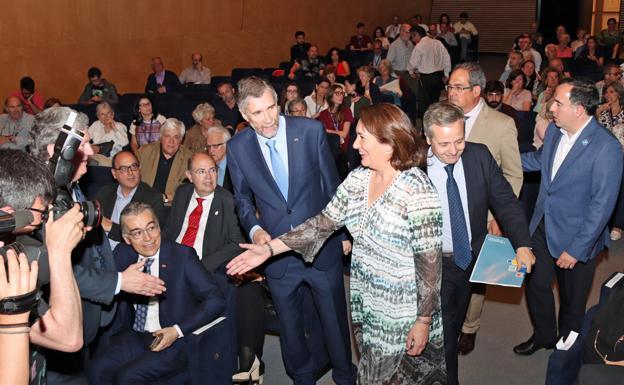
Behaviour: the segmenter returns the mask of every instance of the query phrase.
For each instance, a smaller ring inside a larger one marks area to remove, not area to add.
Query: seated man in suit
[[[212,157],[205,153],[200,152],[193,155],[189,162],[186,174],[192,184],[181,184],[176,193],[166,230],[166,237],[173,241],[194,248],[206,269],[212,272],[241,252],[238,244],[245,242],[240,230],[235,212],[232,194],[216,184],[218,169]]]
[[[185,127],[184,123],[174,118],[169,118],[160,126],[160,140],[143,146],[139,150],[137,155],[142,168],[141,180],[162,194],[164,203],[169,203],[173,198],[175,191],[185,178],[185,174],[187,163],[193,153],[181,144],[185,133]]]
[[[208,153],[213,159],[218,169],[217,182],[218,185],[224,188],[231,193],[233,193],[233,189],[232,184],[227,166],[227,158],[226,154],[227,144],[231,137],[231,135],[229,131],[223,127],[219,126],[214,126],[209,128],[207,133],[206,146]]]
[[[150,74],[147,79],[145,89],[145,93],[152,94],[164,94],[178,91],[181,87],[180,82],[177,76],[174,72],[165,69],[163,61],[160,57],[154,57],[152,60],[151,66],[153,73]]]
[[[535,260],[530,248],[531,240],[523,210],[510,185],[505,179],[501,170],[485,145],[466,142],[464,126],[464,110],[449,103],[436,103],[431,106],[424,115],[423,121],[425,134],[430,145],[427,173],[440,196],[443,215],[443,251],[441,295],[441,302],[444,330],[445,355],[449,385],[458,384],[458,338],[468,306],[471,292],[469,279],[474,263],[474,256],[479,254],[487,233],[488,207],[492,208],[515,248],[518,266],[525,266],[529,273]]]
[[[111,172],[114,179],[118,182],[102,187],[96,195],[96,199],[101,203],[102,217],[102,228],[106,231],[112,251],[116,247],[118,243],[123,242],[120,227],[120,213],[128,203],[137,201],[148,203],[154,210],[160,222],[164,222],[165,211],[164,209],[162,195],[145,183],[141,181],[141,173],[139,161],[131,151],[123,151],[116,154],[112,159],[112,167]]]
[[[131,202],[121,213],[122,236],[127,244],[120,244],[115,251],[115,261],[120,271],[137,262],[145,260],[145,273],[158,277],[167,283],[166,295],[150,297],[127,295],[121,298],[118,308],[118,312],[111,330],[112,336],[108,345],[93,357],[90,364],[89,378],[93,385],[108,384],[145,384],[183,372],[187,368],[186,351],[189,345],[186,340],[193,331],[219,317],[224,312],[225,304],[222,293],[207,271],[201,265],[194,249],[161,239],[160,225],[152,208],[147,203]]]

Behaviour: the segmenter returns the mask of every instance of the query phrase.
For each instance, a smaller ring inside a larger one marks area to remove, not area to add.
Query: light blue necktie
[[[146,322],[149,303],[149,297],[143,297],[140,302],[136,305],[135,318],[133,326],[133,330],[140,332],[144,332]],[[151,265],[155,259],[153,258],[146,258],[144,268],[144,274],[151,274]]]
[[[472,254],[462,203],[458,187],[453,175],[454,164],[450,164],[444,167],[448,176],[446,184],[450,218],[454,258],[455,264],[464,271],[468,268],[472,260]]]
[[[274,178],[277,184],[280,191],[285,199],[288,200],[288,177],[287,172],[285,168],[283,160],[276,148],[276,139],[269,139],[265,144],[269,147],[270,153],[271,167],[272,167]]]

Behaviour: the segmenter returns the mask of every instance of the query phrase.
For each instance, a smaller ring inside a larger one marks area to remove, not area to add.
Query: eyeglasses
[[[151,106],[151,103],[147,102],[141,102],[143,103],[139,103],[139,107]]]
[[[473,87],[474,86],[470,86],[452,85],[448,84],[444,86],[447,92],[456,91],[461,92],[472,89]]]
[[[217,149],[226,143],[224,142],[220,143],[214,144],[207,144],[206,147],[208,150],[213,149]]]
[[[211,174],[215,174],[217,173],[217,169],[216,167],[212,167],[208,169],[199,168],[201,169],[192,170],[191,172],[199,176],[204,176],[209,173]]]
[[[124,174],[126,174],[130,172],[128,171],[136,172],[139,168],[140,167],[138,163],[134,163],[128,166],[121,166],[118,168],[113,168],[116,170]]]
[[[298,90],[294,89],[287,89],[286,92],[287,93],[291,94],[292,93],[298,93]]]
[[[153,223],[149,225],[144,229],[133,229],[133,230],[129,232],[125,232],[125,234],[129,236],[134,240],[138,240],[142,238],[143,238],[146,233],[151,236],[155,235],[159,230],[160,229],[158,224],[154,223]]]
[[[341,96],[345,95],[345,92],[344,91],[336,91],[332,94]]]
[[[304,109],[291,109],[293,110],[289,110],[290,115],[291,114],[300,113],[306,113],[306,110]]]

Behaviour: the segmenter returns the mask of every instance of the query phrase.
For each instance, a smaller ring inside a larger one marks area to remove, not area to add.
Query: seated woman
[[[141,146],[160,140],[160,126],[165,122],[166,118],[158,113],[156,108],[150,96],[146,94],[139,97],[136,102],[134,109],[135,117],[132,123],[131,123],[129,131],[131,136],[130,143],[133,152],[136,154]]]
[[[328,107],[326,98],[330,85],[328,78],[320,78],[316,83],[314,91],[309,95],[304,98],[307,105],[307,117],[311,118],[316,119],[320,113],[322,111]]]
[[[286,105],[291,101],[301,98],[299,87],[295,82],[291,81],[286,84],[282,90],[281,96],[279,101],[280,109],[285,115],[289,115]]]
[[[444,13],[441,13],[439,17],[439,22],[436,26],[437,30],[438,35],[439,34],[443,32],[440,27],[440,24],[446,24],[449,32],[454,33],[453,23],[452,23],[450,18],[448,14]]]
[[[556,69],[552,67],[548,67],[542,71],[541,77],[543,85],[540,87],[544,89],[538,96],[537,101],[533,110],[535,112],[539,114],[543,108],[554,95],[555,89],[560,83],[563,79],[563,75]]]
[[[368,66],[362,66],[357,69],[357,75],[359,79],[359,83],[357,89],[356,88],[357,93],[369,100],[372,104],[376,104],[381,102],[381,93],[378,86],[372,82],[374,74],[372,67]]]
[[[215,126],[221,126],[221,122],[215,118],[215,109],[208,103],[201,103],[192,111],[192,116],[196,123],[186,133],[183,144],[186,147],[194,153],[199,152],[206,152],[207,150],[206,144],[208,128]]]
[[[525,76],[526,80],[524,88],[528,90],[532,93],[537,88],[539,83],[539,79],[534,62],[530,60],[526,60],[522,65],[521,70]],[[536,98],[538,93],[535,93],[534,97]]]
[[[390,43],[388,39],[385,35],[385,34],[384,30],[380,27],[376,27],[374,31],[372,40],[380,40],[382,43],[382,49],[384,50],[388,50],[390,45]]]
[[[526,82],[525,74],[520,70],[513,70],[510,74],[506,82],[506,86],[503,98],[503,103],[509,105],[518,111],[530,111],[532,102],[531,92],[525,89],[524,86]]]
[[[573,56],[572,48],[569,46],[570,42],[570,38],[569,34],[565,33],[560,35],[557,38],[559,43],[557,46],[557,57],[562,58],[572,58]]]
[[[587,38],[586,44],[583,47],[579,48],[579,54],[577,58],[578,60],[584,59],[595,63],[599,67],[603,66],[604,62],[604,56],[595,36],[591,36]]]
[[[336,84],[331,87],[328,96],[328,104],[329,108],[320,113],[318,119],[322,122],[326,132],[330,138],[329,142],[336,165],[337,169],[342,180],[348,175],[348,167],[346,159],[346,154],[350,144],[350,138],[349,133],[354,120],[353,116],[350,109],[345,103],[345,92],[343,86]]]
[[[327,64],[326,67],[332,66],[335,70],[336,76],[343,77],[349,76],[351,73],[349,65],[346,60],[343,59],[339,49],[337,47],[333,47],[328,51],[326,60]]]
[[[401,104],[400,97],[401,99],[402,93],[399,85],[399,81],[398,76],[394,75],[392,65],[388,59],[383,59],[380,63],[378,68],[380,75],[374,78],[373,83],[378,86],[382,94],[391,96],[393,99],[393,104],[400,106]]]
[[[114,121],[114,111],[108,102],[102,102],[96,106],[96,115],[98,119],[88,129],[93,145],[91,146],[95,154],[99,154],[111,158],[129,144],[127,132],[127,127],[122,123]],[[98,145],[112,142],[112,146],[107,149]]]
[[[364,97],[357,92],[358,80],[352,75],[345,79],[346,104],[349,106],[352,113],[355,119],[359,119],[360,110],[364,107],[371,105],[370,100]]]

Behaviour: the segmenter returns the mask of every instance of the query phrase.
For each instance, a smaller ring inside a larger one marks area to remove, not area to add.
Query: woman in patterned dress
[[[425,173],[418,168],[426,161],[426,148],[407,117],[398,107],[388,104],[379,104],[362,109],[354,148],[358,150],[362,158],[362,167],[354,170],[338,188],[334,197],[322,212],[289,232],[263,245],[242,244],[247,250],[228,264],[228,274],[238,274],[246,272],[274,255],[290,250],[299,252],[305,261],[310,263],[328,236],[345,225],[354,238],[351,271],[350,291],[354,335],[361,357],[358,369],[357,384],[446,384],[440,303],[442,214],[437,194]]]

